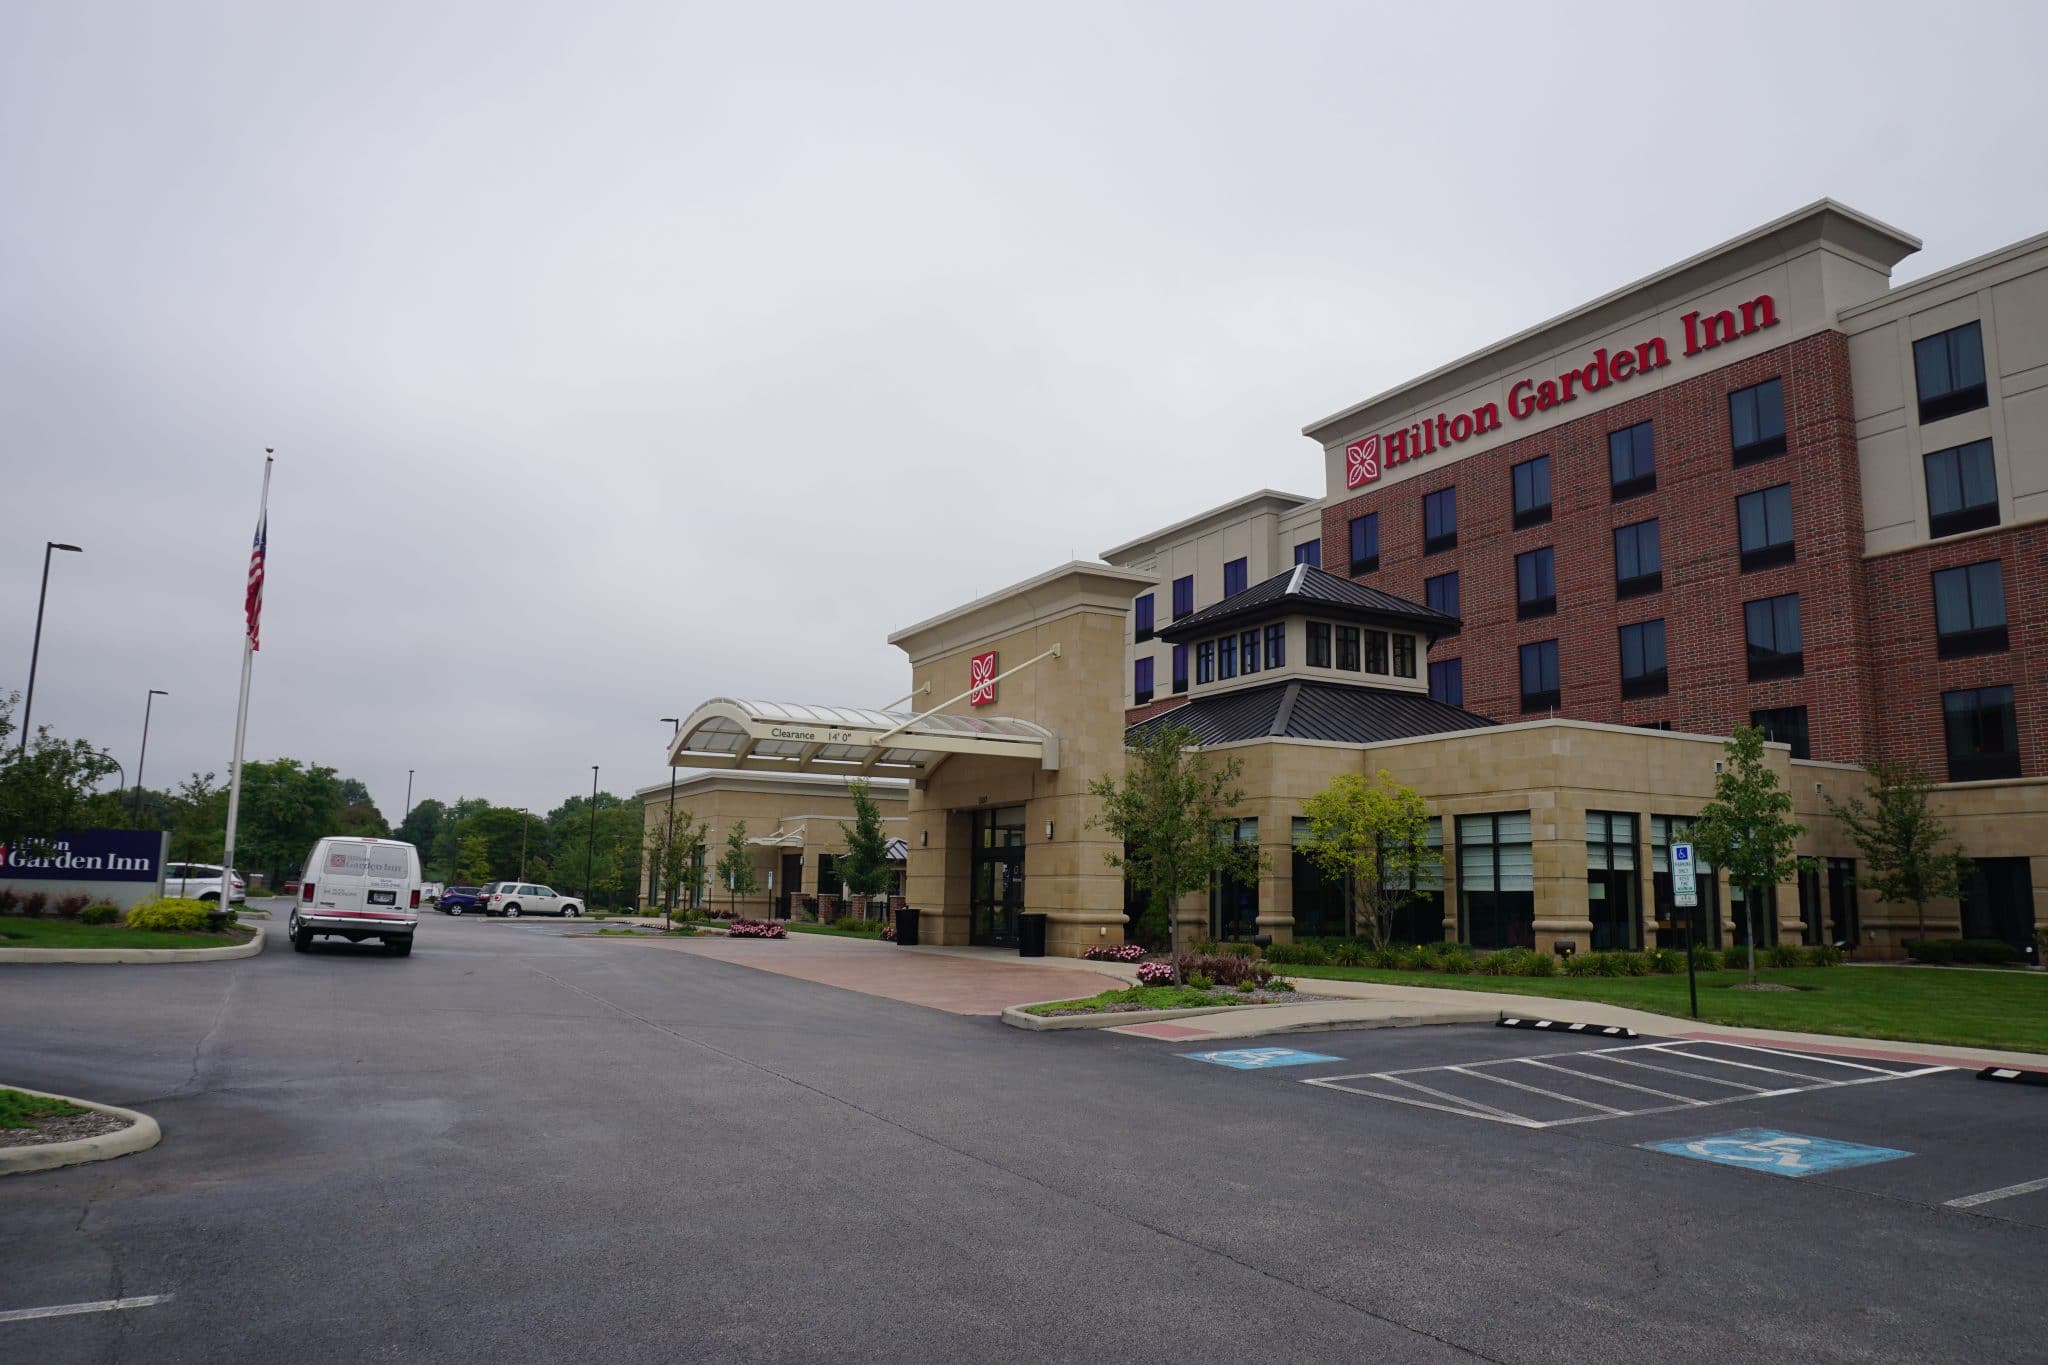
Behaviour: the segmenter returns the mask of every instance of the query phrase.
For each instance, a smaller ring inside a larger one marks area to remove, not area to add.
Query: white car
[[[219,865],[168,863],[165,868],[165,897],[186,898],[216,903],[221,899],[222,869]],[[232,889],[230,903],[243,903],[246,898],[246,881],[238,874],[231,871]]]
[[[479,906],[486,914],[517,918],[524,914],[550,914],[563,917],[579,917],[583,911],[582,902],[576,898],[562,896],[549,887],[537,884],[513,882],[494,882],[485,885],[478,893]]]

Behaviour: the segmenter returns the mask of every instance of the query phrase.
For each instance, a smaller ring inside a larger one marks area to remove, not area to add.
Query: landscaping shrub
[[[1240,982],[1236,989],[1241,993],[1253,993],[1258,988],[1250,981]]]
[[[197,900],[178,898],[160,898],[134,906],[126,914],[126,925],[132,929],[171,932],[202,932],[208,929],[213,912],[208,905]]]
[[[1149,986],[1170,985],[1173,979],[1173,970],[1171,964],[1162,962],[1141,963],[1137,969],[1137,976],[1140,984]]]
[[[1905,941],[1904,948],[1914,961],[1939,965],[1958,964],[2002,965],[2020,961],[2020,953],[2010,945],[1998,940],[1917,939]]]
[[[1840,965],[1844,959],[1842,950],[1830,944],[1821,944],[1810,947],[1805,950],[1806,965],[1814,967],[1830,967]]]
[[[1658,948],[1645,954],[1651,974],[1676,975],[1684,969],[1685,962],[1683,954],[1672,949]]]
[[[1215,982],[1205,974],[1199,973],[1192,973],[1185,978],[1186,984],[1191,989],[1206,991],[1214,986]]]
[[[1259,947],[1255,944],[1245,943],[1227,943],[1219,946],[1217,950],[1220,954],[1239,956],[1256,957],[1261,955]]]
[[[16,913],[19,903],[19,894],[10,887],[0,887],[0,915],[8,915]]]
[[[1625,951],[1597,951],[1575,955],[1564,963],[1565,975],[1605,977],[1645,976],[1651,974],[1652,966],[1647,954]]]
[[[743,919],[733,919],[729,925],[729,936],[735,938],[781,939],[787,938],[787,931],[784,925],[778,922]]]
[[[1471,974],[1477,969],[1477,959],[1472,949],[1462,943],[1432,942],[1411,949],[1415,966],[1422,970],[1431,970],[1451,974]]]
[[[92,898],[84,894],[72,894],[58,898],[54,903],[54,914],[64,918],[77,918],[92,902]]]
[[[873,935],[878,933],[881,926],[880,922],[864,920],[850,916],[843,916],[832,921],[830,927],[840,931]]]
[[[1189,943],[1187,951],[1196,956],[1208,956],[1217,954],[1217,944],[1212,940],[1205,937],[1197,937]]]
[[[1706,972],[1721,970],[1723,963],[1722,954],[1713,948],[1696,944],[1691,951],[1695,971]]]
[[[1477,974],[1489,976],[1513,976],[1528,975],[1527,964],[1529,959],[1538,956],[1532,949],[1521,947],[1512,947],[1491,952],[1479,958],[1476,967]]]
[[[1323,945],[1312,940],[1287,944],[1277,943],[1269,946],[1265,955],[1267,961],[1274,964],[1312,966],[1328,965],[1331,959],[1329,952]]]
[[[40,917],[48,907],[48,894],[41,891],[18,893],[17,900],[17,913],[30,918]]]
[[[1182,960],[1183,978],[1190,979],[1197,974],[1207,977],[1212,983],[1234,987],[1247,980],[1256,985],[1263,985],[1272,978],[1272,969],[1265,961],[1231,954],[1203,954],[1186,956]]]
[[[1557,976],[1559,971],[1558,960],[1554,955],[1543,953],[1535,953],[1527,964],[1528,970],[1526,974],[1532,977],[1548,978]]]
[[[1760,954],[1764,965],[1773,968],[1792,968],[1806,965],[1805,951],[1800,946],[1788,944],[1774,944],[1763,949]]]
[[[79,912],[78,917],[81,923],[88,925],[101,925],[114,923],[120,916],[119,908],[107,902],[89,906]]]
[[[1146,950],[1140,945],[1131,943],[1116,945],[1097,945],[1086,949],[1082,955],[1084,960],[1132,963],[1141,962],[1146,956]]]

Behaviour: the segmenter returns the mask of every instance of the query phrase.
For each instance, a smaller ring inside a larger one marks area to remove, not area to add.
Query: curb
[[[212,948],[168,949],[115,948],[111,949],[76,949],[0,948],[0,964],[53,963],[57,964],[134,965],[209,962],[252,957],[263,952],[266,936],[260,926],[250,926],[256,930],[248,943]]]
[[[2037,1086],[2048,1086],[2048,1071],[2040,1071],[2011,1067],[1985,1067],[1976,1074],[1978,1079],[1999,1081]]]
[[[1242,1012],[1273,1007],[1268,1005],[1231,1005],[1113,1012],[1067,1016],[1037,1016],[1026,1012],[1030,1004],[1051,1003],[1056,1001],[1033,1002],[1007,1007],[999,1016],[1004,1024],[1029,1031],[1045,1031],[1087,1028],[1106,1028],[1223,1013],[1238,1014]]]
[[[161,1139],[161,1129],[155,1120],[136,1111],[19,1086],[7,1086],[23,1093],[62,1100],[84,1108],[129,1119],[130,1127],[115,1132],[62,1142],[20,1147],[0,1148],[0,1176],[27,1173],[116,1158],[154,1147]]]

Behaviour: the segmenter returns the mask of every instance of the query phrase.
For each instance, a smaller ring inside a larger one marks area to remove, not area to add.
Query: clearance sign
[[[1467,412],[1438,414],[1387,434],[1373,433],[1346,445],[1345,486],[1351,490],[1375,481],[1389,468],[1503,428],[1499,405],[1490,401]],[[1668,343],[1657,335],[1632,347],[1611,352],[1604,347],[1595,350],[1586,365],[1540,380],[1520,378],[1508,389],[1508,416],[1518,422],[1671,364]],[[1703,316],[1693,311],[1681,317],[1685,358],[1778,324],[1773,297],[1766,294],[1740,304],[1738,310],[1722,310]]]

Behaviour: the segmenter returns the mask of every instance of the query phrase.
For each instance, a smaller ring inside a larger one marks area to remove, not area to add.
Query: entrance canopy
[[[1059,767],[1057,734],[1035,723],[1007,717],[939,714],[718,698],[702,703],[684,723],[668,755],[671,766],[911,777],[926,777],[953,754],[964,754],[1025,759],[1047,770]]]

